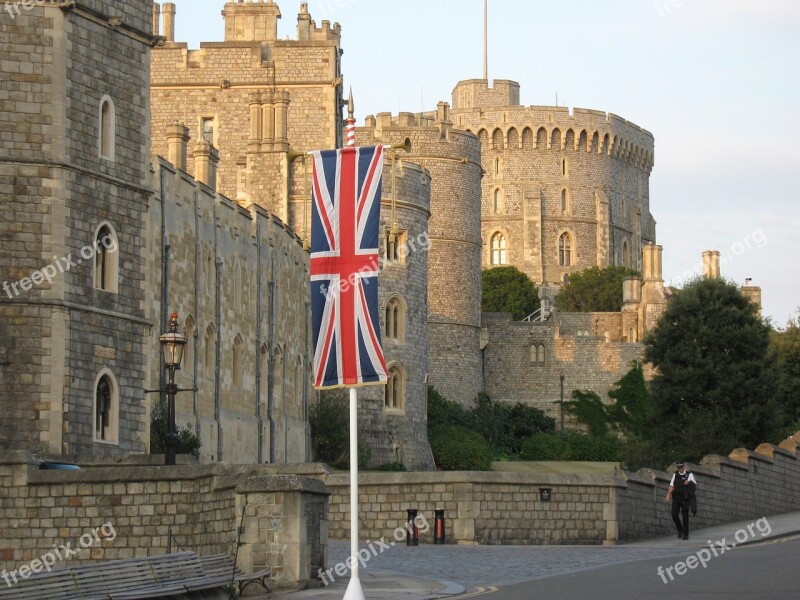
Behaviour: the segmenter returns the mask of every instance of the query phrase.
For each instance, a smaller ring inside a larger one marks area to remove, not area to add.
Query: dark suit
[[[691,507],[694,514],[696,511],[696,503],[695,494],[696,484],[692,481],[688,481],[691,474],[687,469],[683,474],[676,472],[674,476],[674,486],[672,494],[672,507],[671,512],[673,520],[679,533],[682,533],[684,537],[688,536],[689,530],[689,511]],[[679,513],[682,518],[679,518]]]

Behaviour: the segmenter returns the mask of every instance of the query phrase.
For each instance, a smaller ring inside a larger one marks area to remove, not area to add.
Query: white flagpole
[[[344,596],[344,600],[364,600],[364,593],[359,579],[358,548],[359,541],[358,536],[358,455],[357,432],[357,388],[353,387],[350,391],[350,488],[351,510],[351,578]]]

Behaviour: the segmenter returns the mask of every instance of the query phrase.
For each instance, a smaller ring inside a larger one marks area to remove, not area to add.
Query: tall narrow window
[[[98,131],[99,137],[98,143],[99,151],[99,156],[104,159],[113,161],[115,157],[115,131],[116,127],[115,118],[115,110],[113,102],[109,96],[104,96],[101,101],[99,113],[99,127]]]
[[[544,364],[545,362],[545,346],[541,344],[540,344],[537,349],[537,363],[540,364]]]
[[[185,321],[183,333],[187,338],[187,343],[184,350],[184,354],[181,365],[181,370],[185,373],[190,373],[193,379],[195,367],[194,363],[195,351],[195,339],[194,332],[195,324],[192,316],[189,316]]]
[[[94,263],[94,288],[113,293],[118,293],[118,266],[119,248],[117,236],[108,224],[101,225],[95,234],[94,247],[95,256]]]
[[[502,211],[502,193],[500,189],[496,189],[494,193],[493,204],[493,214],[500,214]]]
[[[210,118],[203,118],[202,123],[202,139],[209,143],[214,144],[214,119],[209,117]]]
[[[387,302],[385,312],[385,325],[386,323],[385,337],[389,339],[403,340],[405,332],[405,304],[399,297],[395,296]]]
[[[495,233],[491,239],[491,264],[494,266],[505,265],[507,261],[506,258],[506,241],[504,236],[500,233]]]
[[[567,213],[568,211],[569,206],[568,197],[568,193],[566,189],[563,189],[561,195],[561,209],[562,213]]]
[[[622,258],[623,266],[626,267],[630,267],[630,259],[628,249],[627,241],[624,241],[623,244],[622,254]]]
[[[568,163],[566,158],[562,160],[562,176],[567,178],[568,174]]]
[[[115,378],[108,369],[103,369],[96,381],[95,387],[94,410],[94,441],[114,444],[118,442],[118,392]]]
[[[216,329],[213,323],[206,328],[205,339],[205,352],[204,363],[206,374],[209,377],[213,378],[215,369],[215,358],[216,336]]]
[[[404,374],[401,367],[396,365],[389,368],[387,383],[385,390],[385,408],[392,410],[404,410],[404,389],[405,383],[404,378]]]
[[[494,171],[495,171],[494,175],[499,175],[500,173],[501,166],[501,162],[499,158],[495,158],[495,167]]]
[[[572,266],[572,241],[570,235],[567,233],[563,233],[559,239],[559,265],[565,267]]]

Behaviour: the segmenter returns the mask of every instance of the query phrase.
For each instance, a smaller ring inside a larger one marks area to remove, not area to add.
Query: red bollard
[[[435,512],[434,540],[434,544],[445,544],[445,513],[444,509],[436,509]]]

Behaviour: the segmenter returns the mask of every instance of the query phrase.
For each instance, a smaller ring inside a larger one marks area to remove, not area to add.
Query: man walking
[[[673,474],[665,500],[668,504],[672,500],[671,514],[678,531],[678,539],[688,540],[689,528],[689,511],[691,504],[695,513],[697,505],[693,502],[697,483],[692,472],[686,470],[686,466],[684,462],[680,462],[676,464],[678,471]],[[682,518],[682,522],[679,516],[679,512]]]

